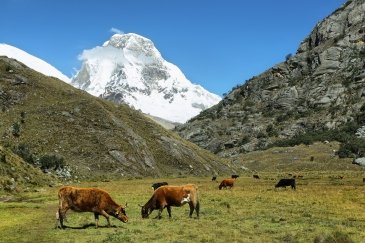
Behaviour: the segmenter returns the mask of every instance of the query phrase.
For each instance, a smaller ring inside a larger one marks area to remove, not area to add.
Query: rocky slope
[[[53,162],[48,160],[42,161],[41,158],[62,158],[73,178],[79,179],[100,177],[163,176],[196,175],[210,175],[216,173],[232,173],[226,161],[195,145],[182,139],[174,133],[166,130],[139,112],[132,109],[125,105],[118,105],[93,96],[81,90],[75,88],[55,78],[47,77],[30,69],[16,60],[0,57],[0,145],[6,146],[10,148],[21,147],[31,159],[31,163],[44,165],[47,169]]]
[[[147,114],[174,122],[182,123],[206,109],[218,103],[221,99],[218,95],[212,94],[199,85],[192,84],[184,75],[178,67],[164,60],[159,51],[157,50],[152,41],[139,35],[130,33],[131,34],[115,34],[102,46],[84,51],[80,58],[83,62],[81,69],[72,79],[71,84],[92,94],[117,103],[124,103]]]
[[[258,76],[246,81],[243,85],[233,89],[219,104],[203,112],[185,124],[175,129],[181,136],[215,153],[225,156],[231,156],[263,148],[277,139],[290,138],[297,134],[326,129],[332,129],[353,120],[365,102],[365,2],[361,0],[349,0],[342,6],[316,25],[311,33],[300,45],[296,53],[285,61],[271,68]]]

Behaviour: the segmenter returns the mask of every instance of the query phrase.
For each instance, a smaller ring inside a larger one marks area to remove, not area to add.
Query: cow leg
[[[161,216],[163,209],[164,208],[160,208],[158,211],[158,215],[154,218],[159,219],[163,218]]]
[[[194,203],[193,202],[189,202],[190,211],[189,216],[191,219],[195,206],[194,208]]]
[[[199,214],[200,206],[199,200],[196,204],[195,209],[197,216],[197,218],[199,218]]]
[[[169,218],[171,218],[171,207],[169,206],[165,207],[167,208],[167,213],[168,211]]]
[[[56,220],[55,229],[56,229],[60,226],[61,228],[60,223],[60,221],[59,210],[57,210],[56,215]]]
[[[101,212],[101,213],[106,219],[108,223],[108,227],[111,227],[109,216],[103,209]]]
[[[95,220],[95,224],[96,226],[94,227],[98,228],[99,216],[99,214],[95,212],[94,214]]]
[[[65,209],[59,209],[58,212],[58,219],[60,226],[61,229],[64,229],[65,228],[63,222],[64,218],[65,220],[67,210],[69,209],[67,208],[63,208]]]

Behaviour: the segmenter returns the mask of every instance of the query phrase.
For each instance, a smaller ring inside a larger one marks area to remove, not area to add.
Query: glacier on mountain
[[[210,107],[218,103],[221,99],[219,96],[209,92],[199,85],[193,84],[189,81],[177,66],[164,60],[159,52],[155,47],[152,41],[137,34],[130,33],[128,34],[115,34],[107,41],[102,46],[98,46],[92,49],[83,51],[79,58],[82,62],[81,68],[71,80],[71,84],[92,94],[118,103],[125,103],[138,110],[151,115],[175,122],[183,123],[200,113],[201,111]]]
[[[65,82],[70,83],[71,81],[67,76],[62,73],[57,69],[48,63],[22,50],[7,44],[0,43],[0,55],[7,56],[8,58],[12,58],[17,60],[23,63],[30,68],[47,76],[50,76],[55,77]]]

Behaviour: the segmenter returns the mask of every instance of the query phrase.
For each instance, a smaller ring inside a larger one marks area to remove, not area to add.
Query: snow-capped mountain
[[[65,82],[70,83],[70,79],[69,78],[54,67],[46,62],[26,52],[10,45],[0,43],[0,56],[7,56],[8,58],[12,58],[17,60],[23,63],[30,68],[47,76],[50,76],[55,77]]]
[[[218,103],[221,99],[218,95],[212,94],[199,85],[192,84],[184,75],[179,68],[163,59],[160,53],[155,47],[152,41],[137,34],[130,33],[128,34],[115,34],[107,41],[102,45],[89,50],[85,50],[79,57],[82,62],[81,68],[72,79],[71,84],[92,94],[119,103],[125,103],[148,114],[166,119],[170,121],[183,123],[202,111]]]

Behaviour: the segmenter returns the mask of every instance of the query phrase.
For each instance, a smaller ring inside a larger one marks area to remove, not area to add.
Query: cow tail
[[[196,201],[195,210],[198,218],[199,218],[200,204],[199,197],[198,193],[199,195],[198,191],[198,187],[196,185]]]

